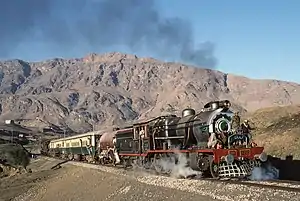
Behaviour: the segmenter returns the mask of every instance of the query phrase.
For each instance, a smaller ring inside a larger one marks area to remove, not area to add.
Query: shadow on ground
[[[300,160],[293,160],[293,156],[289,155],[284,159],[273,157],[270,156],[270,161],[274,167],[275,166],[279,171],[279,179],[284,180],[300,181]]]

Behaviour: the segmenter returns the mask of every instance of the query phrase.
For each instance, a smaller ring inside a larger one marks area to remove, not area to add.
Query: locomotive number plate
[[[228,150],[228,154],[230,154],[234,156],[237,156],[237,151],[233,150],[229,151]]]
[[[250,150],[248,149],[244,150],[240,150],[240,156],[249,156],[250,154]]]

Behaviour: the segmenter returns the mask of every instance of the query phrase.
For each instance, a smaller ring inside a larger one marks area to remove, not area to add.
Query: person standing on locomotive
[[[248,143],[254,143],[249,141],[252,141],[252,139],[250,131],[254,129],[251,127],[250,128],[249,122],[250,121],[246,119],[241,125],[241,129],[243,134],[246,136],[247,136],[248,140]]]
[[[240,119],[239,112],[235,112],[231,122],[232,126],[231,124],[233,134],[235,134],[238,130],[240,127]]]
[[[211,133],[208,140],[207,147],[210,148],[215,148],[216,144],[217,146],[218,141],[217,137],[215,133]]]
[[[250,135],[250,130],[252,130],[252,129],[249,124],[249,120],[245,119],[247,120],[244,120],[244,121],[241,125],[242,132],[245,133],[249,133]]]
[[[224,133],[216,135],[218,134],[215,133],[211,133],[211,134],[208,140],[207,147],[210,148],[214,148],[219,149],[223,148],[226,143],[227,138],[225,134]]]
[[[116,161],[115,164],[121,163],[120,162],[120,160],[117,149],[116,138],[117,137],[113,136],[113,143],[114,149],[113,150]]]
[[[141,131],[139,133],[141,139],[144,139],[145,135],[145,133],[144,129],[141,129]]]

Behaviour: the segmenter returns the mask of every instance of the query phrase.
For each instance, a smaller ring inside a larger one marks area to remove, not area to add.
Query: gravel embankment
[[[235,200],[240,201],[244,200],[247,201],[254,200],[252,201],[265,200],[279,200],[277,201],[288,200],[293,201],[300,200],[300,193],[287,191],[256,187],[238,184],[230,184],[218,183],[209,181],[197,180],[179,179],[162,176],[151,175],[141,171],[128,171],[106,167],[80,163],[74,162],[69,163],[77,166],[92,168],[122,176],[135,178],[138,181],[145,184],[175,189],[198,194],[204,196],[208,196],[214,199],[226,200],[230,201]]]
[[[111,201],[124,200],[140,200],[144,201],[153,200],[168,200],[172,201],[185,200],[209,201],[213,200],[232,201],[258,201],[263,200],[282,201],[286,200],[295,201],[300,200],[300,193],[264,188],[250,186],[238,184],[227,184],[202,180],[197,180],[179,179],[162,176],[153,175],[140,170],[129,171],[108,167],[75,162],[67,162],[60,171],[62,172],[59,176],[50,179],[44,182],[32,189],[26,194],[15,200],[18,201],[47,201],[54,200],[58,201],[63,200],[107,200]],[[48,162],[56,159],[47,159]]]
[[[61,174],[42,183],[31,189],[25,194],[15,199],[15,201],[68,201],[66,200],[79,201],[85,200],[92,201],[139,201],[177,201],[181,200],[190,201],[211,201],[215,200],[208,196],[200,196],[195,193],[191,193],[164,187],[156,186],[138,182],[133,177],[126,177],[98,170],[75,166],[66,166],[59,170],[64,170]]]

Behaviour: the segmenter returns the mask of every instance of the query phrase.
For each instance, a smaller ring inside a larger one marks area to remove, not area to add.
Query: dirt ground
[[[300,199],[300,193],[287,192],[275,190],[256,188],[245,186],[224,184],[201,180],[195,180],[179,179],[153,175],[150,175],[144,172],[134,171],[126,171],[122,169],[117,169],[89,164],[85,164],[73,162],[62,164],[60,168],[53,170],[50,169],[61,161],[50,159],[40,158],[33,161],[30,166],[34,172],[5,178],[0,180],[0,201],[4,200],[23,201],[66,201],[70,200],[74,201],[78,200],[97,201],[105,200],[112,201],[134,201],[138,200],[143,201],[177,201],[182,200],[209,201],[216,200],[229,201],[272,200],[276,201],[291,200],[295,201]]]
[[[209,201],[213,199],[206,197],[202,197],[196,194],[183,192],[184,191],[175,191],[168,188],[164,188],[142,184],[134,180],[123,177],[118,177],[113,174],[95,170],[88,170],[82,167],[68,167],[63,169],[61,174],[51,179],[49,179],[47,184],[44,183],[38,186],[38,190],[24,197],[23,200],[40,201],[54,201],[52,200],[60,201],[73,200],[71,201],[81,200],[94,201],[92,200],[125,201],[139,200],[150,201],[154,201],[164,200],[168,201],[191,200]]]
[[[55,170],[51,170],[51,167],[58,163],[55,161],[45,161],[41,160],[39,161],[35,161],[31,164],[30,164],[28,168],[32,169],[33,173],[19,174],[13,176],[7,177],[5,177],[0,179],[0,201],[5,200],[10,200],[15,197],[16,197],[25,193],[30,189],[35,186],[39,183],[46,180],[57,176],[61,174],[63,170],[61,169]]]
[[[137,181],[133,178],[119,176],[114,174],[92,169],[70,165],[64,165],[60,168],[55,170],[49,170],[59,162],[55,161],[47,161],[40,159],[38,159],[31,164],[31,166],[33,173],[24,174],[0,180],[0,200],[31,201],[57,201],[78,200],[97,201],[101,200],[118,201],[134,200],[157,201],[161,200],[172,201],[186,200],[209,201],[214,199],[207,196],[201,196],[195,193],[191,193],[178,190],[174,191],[174,189],[144,184]],[[41,168],[41,172],[37,170]]]

